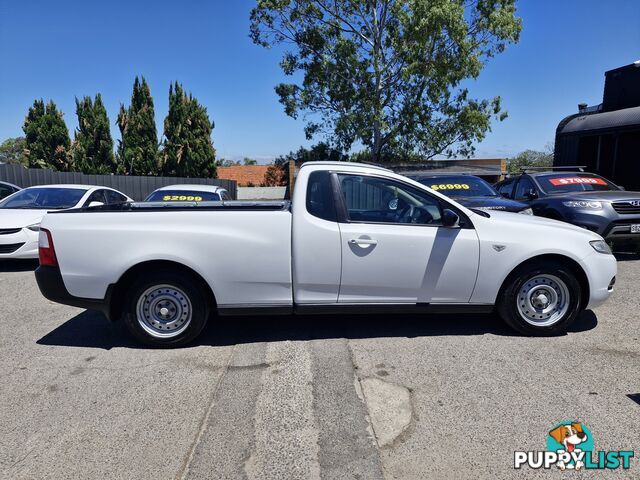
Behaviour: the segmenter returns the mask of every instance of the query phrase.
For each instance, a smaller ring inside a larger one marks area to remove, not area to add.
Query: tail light
[[[41,266],[46,266],[57,267],[58,263],[52,238],[50,231],[46,229],[40,229],[39,234],[39,262]]]

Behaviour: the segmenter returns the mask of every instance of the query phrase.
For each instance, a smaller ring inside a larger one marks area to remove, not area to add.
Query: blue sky
[[[284,113],[272,88],[284,78],[278,67],[279,53],[253,45],[248,35],[250,9],[255,2],[249,0],[105,1],[34,0],[24,1],[0,0],[0,139],[21,135],[24,116],[35,98],[53,99],[64,112],[71,133],[76,126],[74,97],[101,93],[108,109],[114,137],[120,136],[115,121],[120,102],[128,103],[135,74],[144,75],[152,87],[159,130],[167,109],[169,82],[177,79],[203,103],[216,124],[212,137],[220,158],[254,157],[265,160],[309,144],[304,137],[302,120],[289,119]],[[528,148],[540,149],[553,140],[555,127],[561,118],[576,111],[578,102],[600,103],[605,71],[640,59],[640,0],[523,0],[518,3],[518,14],[523,17],[524,27],[520,43],[490,61],[478,80],[470,83],[471,95],[478,97],[501,95],[510,118],[496,125],[477,149],[477,157],[508,157]]]

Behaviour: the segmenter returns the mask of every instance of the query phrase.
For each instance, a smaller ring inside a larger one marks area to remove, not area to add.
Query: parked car
[[[0,200],[1,200],[14,193],[20,190],[21,190],[21,188],[15,185],[5,182],[1,182],[0,180]]]
[[[11,195],[0,202],[0,260],[8,258],[19,259],[33,259],[38,258],[38,234],[41,221],[47,212],[57,210],[118,204],[132,200],[121,192],[105,187],[78,185],[46,185],[26,188]]]
[[[217,201],[232,200],[227,190],[219,186],[205,185],[197,185],[179,184],[162,187],[152,192],[145,200],[145,202],[161,202],[165,203],[178,202],[196,202]]]
[[[422,175],[411,177],[432,189],[440,192],[447,196],[452,198],[461,204],[471,209],[490,210],[499,210],[533,215],[532,209],[525,203],[504,198],[495,190],[493,186],[481,178],[476,176],[464,174],[456,175]]]
[[[496,211],[472,211],[439,192],[383,168],[343,162],[314,162],[301,166],[292,202],[261,203],[215,202],[180,204],[135,203],[98,209],[79,209],[47,214],[40,230],[40,266],[35,274],[42,294],[54,302],[101,310],[111,319],[122,318],[130,331],[137,339],[155,346],[178,346],[193,340],[203,330],[211,312],[226,315],[266,313],[423,312],[497,311],[510,326],[527,335],[552,335],[564,332],[582,309],[595,307],[609,298],[615,281],[616,261],[603,239],[593,232],[554,220]]]
[[[552,335],[564,332],[582,309],[595,307],[609,298],[615,279],[617,264],[604,240],[593,232],[554,220],[496,211],[472,211],[439,192],[383,168],[345,162],[311,162],[300,167],[292,204],[285,202],[258,203],[224,202],[166,204],[140,203],[95,210],[80,209],[46,215],[40,231],[40,265],[35,274],[42,294],[54,302],[102,310],[111,319],[122,318],[134,337],[154,346],[177,346],[191,341],[203,330],[211,312],[226,315],[266,313],[407,312],[489,312],[495,308],[509,325],[527,335]]]
[[[616,249],[632,249],[640,252],[640,192],[628,192],[601,176],[579,170],[565,171],[548,171],[526,172],[498,183],[496,187],[503,197],[528,203],[537,215],[567,222],[597,233]]]

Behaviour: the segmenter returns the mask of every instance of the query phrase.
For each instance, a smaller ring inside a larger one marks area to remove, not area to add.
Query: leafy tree
[[[553,151],[553,147],[551,144],[546,147],[544,151],[526,150],[512,158],[507,160],[507,169],[509,174],[519,174],[521,170],[527,167],[549,167],[553,165],[554,152]]]
[[[221,158],[223,159],[216,160],[216,165],[222,167],[227,167],[240,165],[241,164],[237,161],[231,160],[232,159],[227,159]]]
[[[162,170],[165,175],[176,176],[216,178],[217,174],[216,170],[215,151],[211,139],[211,135],[214,125],[209,118],[205,107],[201,106],[191,94],[187,95],[179,83],[175,81],[175,84],[171,84],[169,94],[169,110],[164,122],[164,148],[162,158]]]
[[[71,167],[71,157],[69,151],[71,143],[68,130],[63,118],[63,113],[57,110],[55,103],[51,100],[45,105],[44,100],[35,100],[32,107],[30,107],[23,126],[23,130],[25,134],[25,154],[28,167],[45,168],[61,171],[69,171]]]
[[[134,83],[130,106],[127,110],[122,103],[117,119],[117,124],[120,130],[121,134],[117,153],[120,173],[135,175],[155,175],[159,173],[158,161],[159,157],[157,131],[155,121],[154,105],[149,86],[143,76],[140,81],[136,75]]]
[[[289,161],[292,160],[298,163],[302,163],[314,161],[349,161],[349,156],[337,149],[324,142],[321,142],[312,146],[308,149],[304,147],[300,147],[297,151],[293,152],[293,151],[286,155],[277,157],[274,163],[277,165],[287,168]]]
[[[17,137],[13,138],[9,138],[0,144],[0,163],[16,164],[27,165],[27,159],[24,152],[26,145],[25,137]]]
[[[271,164],[268,168],[265,174],[263,186],[269,187],[276,186],[284,186],[288,184],[288,179],[285,171],[282,167],[275,164]]]
[[[251,13],[251,37],[255,43],[266,47],[282,44],[294,46],[282,56],[281,67],[286,75],[302,72],[301,83],[281,83],[275,88],[286,113],[295,119],[302,111],[308,120],[305,129],[308,138],[324,133],[345,151],[358,140],[370,151],[373,161],[379,161],[385,148],[418,154],[427,159],[439,154],[471,155],[474,142],[481,140],[490,129],[492,118],[505,119],[498,97],[488,100],[473,99],[461,84],[464,80],[477,78],[488,59],[504,50],[507,44],[518,42],[522,22],[515,14],[515,0],[304,0],[259,0]]]
[[[257,165],[257,160],[245,157],[242,164],[245,166],[250,166]]]
[[[399,163],[422,162],[429,160],[430,159],[424,157],[417,153],[408,151],[403,151],[398,149],[394,149],[389,147],[390,148],[384,148],[379,154],[377,162],[385,164],[388,163]],[[371,150],[366,149],[354,153],[350,155],[350,161],[355,162],[372,162],[372,155]]]
[[[72,148],[74,168],[86,174],[106,174],[115,173],[117,169],[113,152],[113,145],[107,113],[100,94],[96,94],[95,101],[86,95],[82,100],[76,99],[76,112],[78,119],[78,127],[75,133],[75,138]]]

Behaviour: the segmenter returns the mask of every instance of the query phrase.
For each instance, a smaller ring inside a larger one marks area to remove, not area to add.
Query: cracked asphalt
[[[596,450],[636,450],[630,469],[598,473],[599,478],[640,478],[640,405],[629,396],[640,393],[639,307],[640,259],[629,257],[620,260],[618,282],[613,298],[598,310],[583,313],[567,336],[536,339],[516,336],[494,316],[388,316],[231,318],[214,321],[196,346],[177,350],[148,350],[131,341],[120,323],[113,324],[94,313],[51,303],[39,294],[30,264],[0,263],[0,479],[88,478],[133,479],[392,479],[565,478],[590,478],[593,472],[559,472],[513,468],[514,450],[545,450],[547,432],[562,420],[582,421],[592,433]]]

